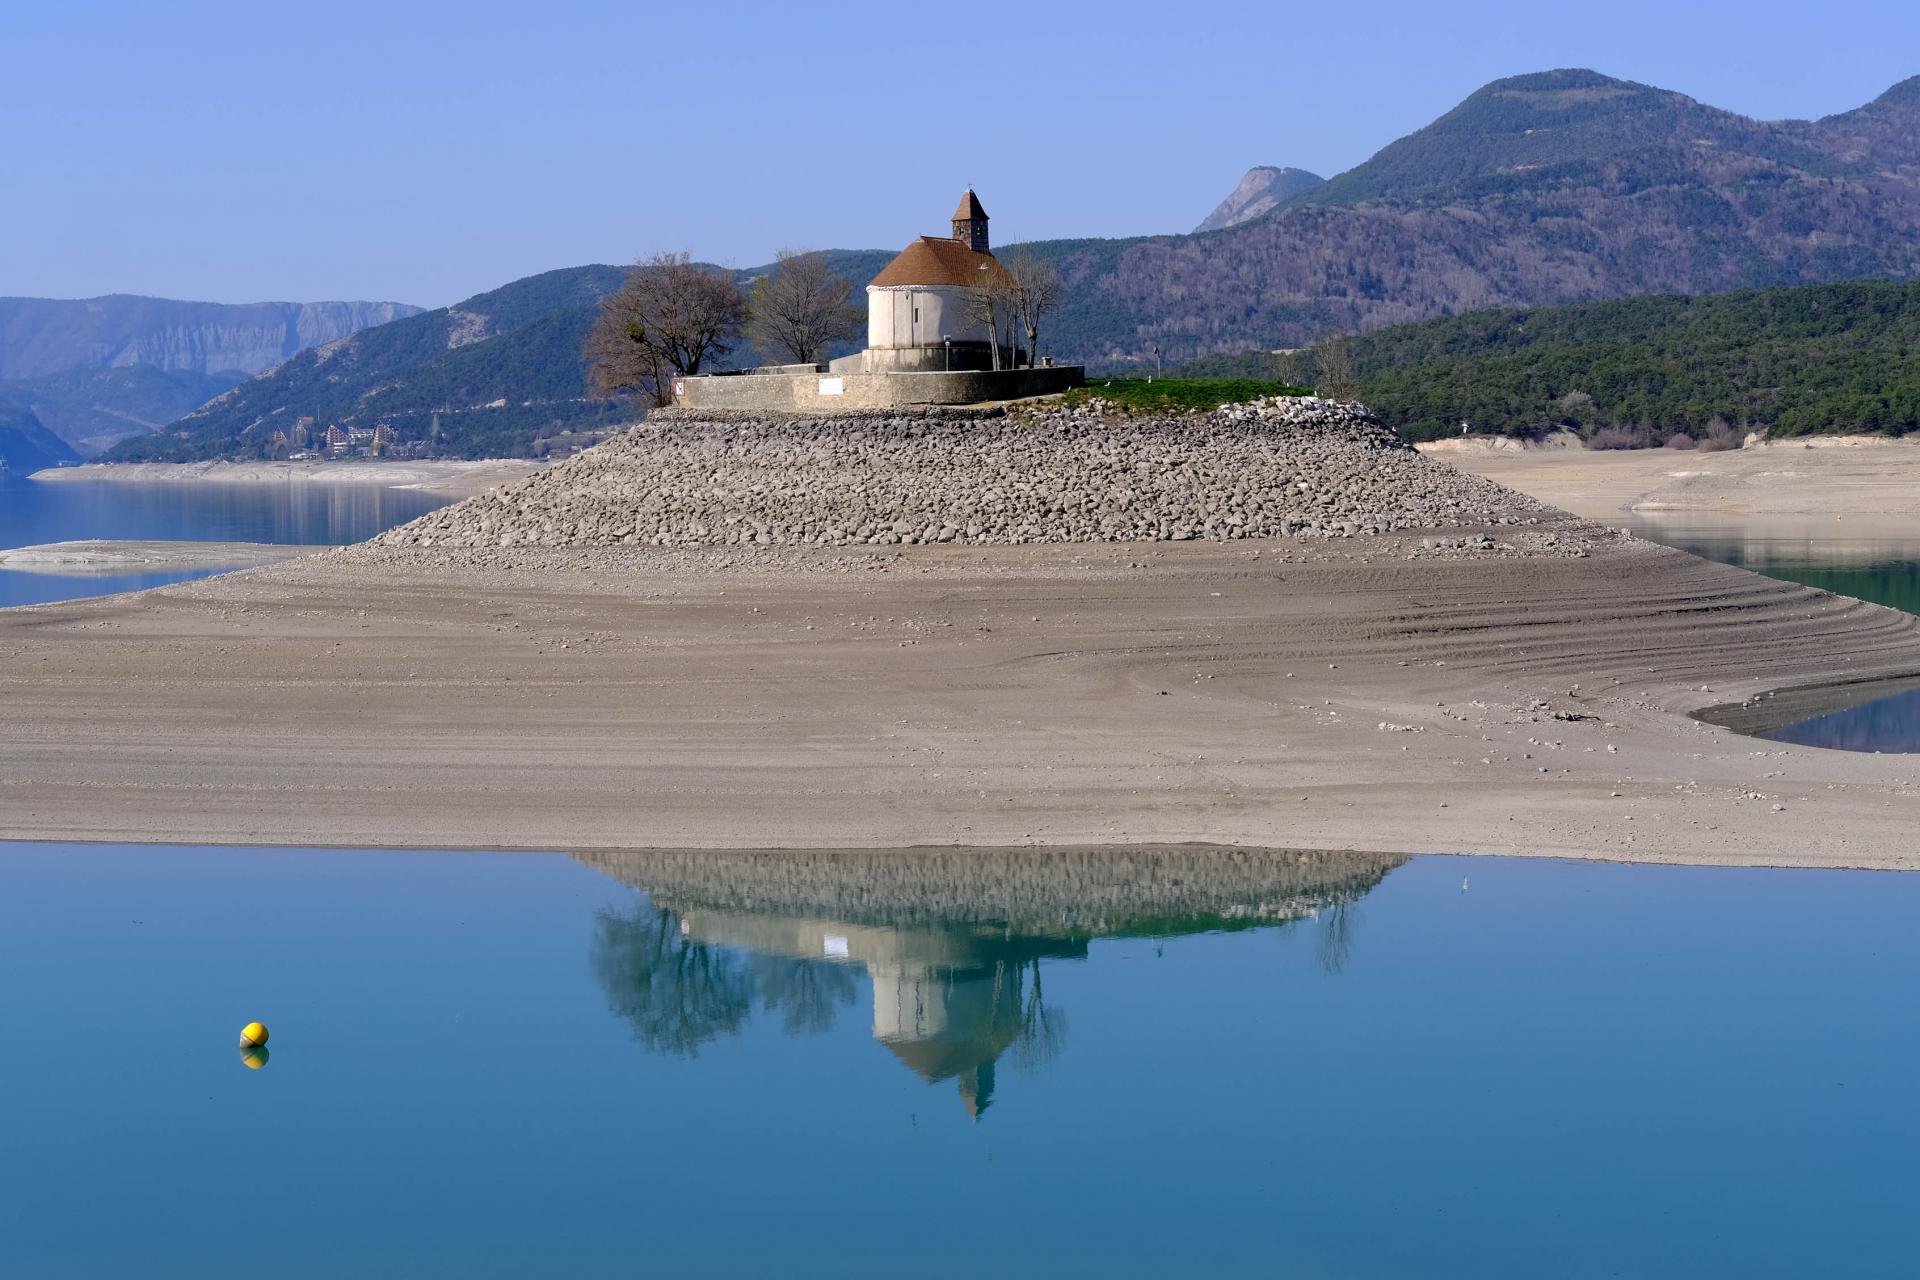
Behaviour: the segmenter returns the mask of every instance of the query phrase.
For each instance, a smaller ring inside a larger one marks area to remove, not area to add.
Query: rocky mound
[[[1199,414],[1136,418],[1113,416],[1096,407],[998,416],[937,412],[771,421],[666,413],[624,435],[514,484],[482,494],[386,533],[379,544],[405,546],[810,545],[1075,542],[1348,536],[1397,530],[1477,528],[1534,521],[1550,507],[1417,453],[1358,405],[1284,396]]]

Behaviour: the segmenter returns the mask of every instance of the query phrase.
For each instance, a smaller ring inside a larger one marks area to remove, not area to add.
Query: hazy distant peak
[[[301,349],[418,313],[419,308],[391,302],[345,302],[220,304],[119,294],[76,300],[0,297],[0,380],[40,377],[76,369],[148,366],[171,371],[251,374],[276,365]]]
[[[1319,176],[1305,170],[1284,166],[1256,166],[1248,171],[1233,191],[1195,229],[1196,233],[1219,230],[1258,218],[1294,196],[1318,186],[1325,180]]]

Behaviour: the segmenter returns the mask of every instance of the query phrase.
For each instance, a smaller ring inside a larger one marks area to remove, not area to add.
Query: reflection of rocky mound
[[[975,414],[858,415],[802,420],[716,419],[666,415],[533,476],[421,518],[380,537],[380,544],[436,546],[773,545],[1073,542],[1340,536],[1385,530],[1477,527],[1538,517],[1545,509],[1531,499],[1416,453],[1360,407],[1304,397],[1281,397],[1204,414],[1106,419],[1090,408],[994,417]]]
[[[1268,924],[1298,918],[1363,897],[1405,859],[1394,855],[1201,847],[1108,849],[717,852],[621,852],[577,854],[581,860],[674,906],[766,915],[820,917],[857,924],[967,931],[1003,931],[1037,937],[1157,935]]]

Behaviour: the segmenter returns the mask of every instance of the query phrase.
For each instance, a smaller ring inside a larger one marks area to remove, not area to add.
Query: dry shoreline
[[[1688,717],[1783,687],[1842,697],[1863,681],[1920,677],[1920,619],[1624,539],[1584,557],[1422,553],[1420,539],[1387,535],[1343,541],[890,548],[885,551],[351,550],[152,592],[0,612],[0,838],[428,848],[873,848],[1205,843],[1266,847],[1557,856],[1705,864],[1915,868],[1909,833],[1920,814],[1920,761],[1760,742]]]
[[[361,484],[422,490],[465,497],[537,471],[544,463],[523,459],[385,461],[362,459],[289,462],[97,463],[44,469],[31,476],[36,481],[63,483],[94,481],[127,482],[264,484],[279,483]]]
[[[1819,441],[1787,441],[1725,452],[1657,449],[1603,451],[1503,448],[1480,442],[1445,442],[1421,447],[1423,452],[1588,519],[1617,523],[1625,517],[1664,518],[1731,516],[1781,521],[1782,529],[1873,538],[1914,538],[1920,513],[1920,441],[1846,437]]]

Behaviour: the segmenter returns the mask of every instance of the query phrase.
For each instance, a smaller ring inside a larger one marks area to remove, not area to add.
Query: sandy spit
[[[100,463],[46,469],[33,474],[33,480],[57,482],[107,481],[232,483],[247,484],[296,482],[376,485],[468,496],[533,473],[544,464],[530,460],[508,459],[468,461],[448,460],[387,461],[354,459],[347,460],[287,462]]]
[[[1561,856],[1711,864],[1913,868],[1920,760],[1776,745],[1691,719],[1688,713],[1786,687],[1844,699],[1864,681],[1920,676],[1920,619],[1619,538],[1583,557],[1422,551],[1421,539],[1386,535],[1327,544],[1209,543],[793,551],[352,549],[158,591],[0,612],[0,838],[487,848],[867,848],[1208,842],[1241,846]]]
[[[0,567],[78,576],[125,573],[130,570],[182,570],[241,567],[268,564],[333,549],[328,546],[285,544],[151,540],[82,540],[0,549]]]

